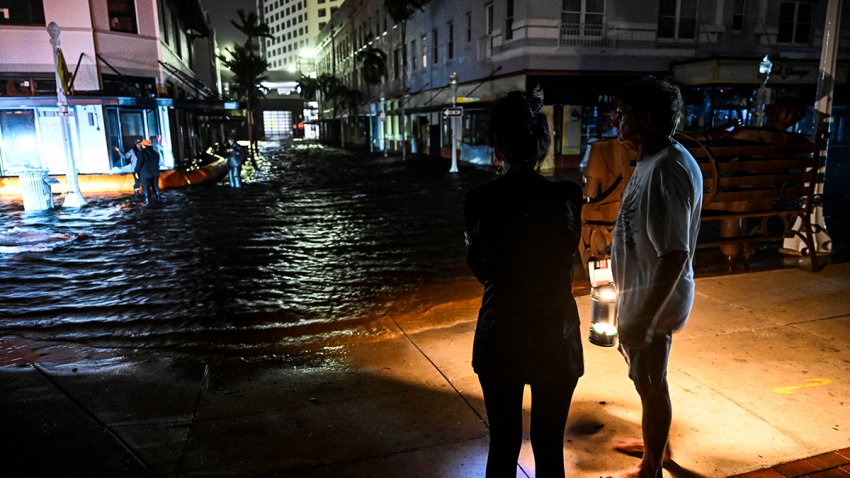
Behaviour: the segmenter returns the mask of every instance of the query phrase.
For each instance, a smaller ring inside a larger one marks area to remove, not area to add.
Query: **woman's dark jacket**
[[[467,192],[464,205],[467,240],[467,262],[485,288],[473,345],[473,367],[477,373],[493,373],[531,383],[539,378],[578,376],[584,374],[578,314],[571,288],[573,260],[580,238],[580,213],[582,194],[580,187],[573,182],[551,182],[532,170],[511,168],[504,176]]]

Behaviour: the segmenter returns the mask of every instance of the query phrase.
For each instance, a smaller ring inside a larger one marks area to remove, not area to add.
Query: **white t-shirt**
[[[618,292],[618,320],[622,324],[634,319],[632,315],[640,309],[639,305],[646,300],[648,288],[654,281],[653,272],[658,258],[672,252],[683,251],[689,253],[685,266],[674,289],[651,322],[647,338],[676,330],[686,323],[694,298],[694,286],[692,262],[699,230],[703,191],[702,174],[696,161],[684,147],[676,143],[652,156],[639,161],[625,190],[615,228],[612,246],[612,272]]]

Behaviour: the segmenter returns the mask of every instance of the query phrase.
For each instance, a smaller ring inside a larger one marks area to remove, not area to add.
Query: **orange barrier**
[[[227,161],[222,158],[198,169],[185,172],[174,170],[163,171],[160,175],[159,183],[160,189],[183,187],[217,180],[227,172]],[[78,178],[81,193],[133,193],[134,176],[128,172],[123,174],[80,174]],[[0,177],[0,196],[22,196],[19,177]],[[62,175],[50,176],[60,182],[52,186],[54,192],[66,192],[66,177]]]

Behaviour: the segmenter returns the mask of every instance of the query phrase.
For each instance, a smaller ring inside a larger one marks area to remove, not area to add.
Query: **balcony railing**
[[[608,37],[606,26],[598,24],[574,23],[562,23],[560,26],[560,34],[559,45],[562,47],[576,47],[605,48],[610,47],[611,43]]]

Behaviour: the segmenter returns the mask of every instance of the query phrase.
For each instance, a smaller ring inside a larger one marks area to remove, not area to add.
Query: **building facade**
[[[114,150],[128,150],[136,139],[158,136],[161,140],[163,169],[187,165],[202,152],[210,130],[206,123],[226,107],[220,99],[214,39],[205,13],[196,0],[5,0],[0,3],[0,175],[13,175],[25,169],[46,169],[52,174],[65,174],[67,163],[62,142],[56,140],[61,130],[53,49],[46,26],[52,22],[59,24],[62,55],[67,66],[59,70],[69,105],[70,143],[78,172],[91,174],[125,172],[130,168]]]
[[[344,2],[344,0],[260,0],[261,19],[269,26],[273,38],[265,40],[265,54],[271,70],[285,70],[291,72],[304,72],[309,73],[314,70],[313,62],[316,40],[320,32],[330,20],[331,17]]]
[[[366,99],[357,118],[342,118],[350,141],[366,141],[373,148],[399,150],[404,143],[412,151],[445,156],[449,143],[449,122],[442,111],[456,103],[463,108],[461,149],[469,149],[473,158],[475,145],[486,144],[487,104],[511,88],[533,92],[543,98],[554,136],[551,160],[580,156],[586,143],[610,133],[611,97],[620,84],[646,74],[670,77],[684,87],[688,108],[685,128],[703,131],[736,119],[750,125],[756,121],[756,92],[764,85],[760,98],[765,106],[781,96],[794,96],[808,105],[813,105],[828,0],[655,0],[641,3],[628,0],[471,0],[463,2],[432,0],[413,13],[402,28],[388,16],[382,0],[361,0],[344,3],[319,36],[316,69],[333,74],[350,87],[360,90]],[[840,24],[838,70],[835,76],[834,139],[847,142],[847,64],[850,57],[850,26],[845,15]],[[376,47],[387,54],[387,76],[379,86],[364,83],[357,52]],[[758,67],[767,54],[774,67],[766,82]],[[796,127],[805,128],[805,120]]]

